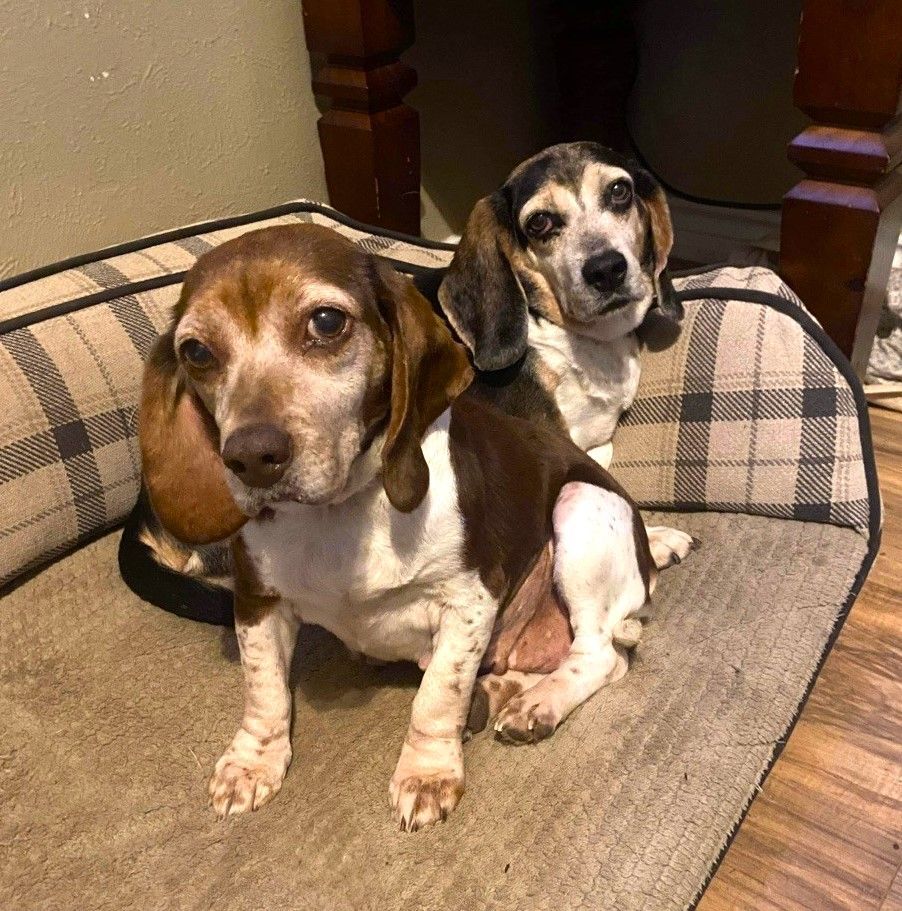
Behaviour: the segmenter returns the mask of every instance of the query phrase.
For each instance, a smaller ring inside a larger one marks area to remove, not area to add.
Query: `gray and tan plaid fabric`
[[[231,227],[200,227],[175,239],[155,240],[23,283],[0,283],[0,546],[0,586],[121,521],[133,504],[139,485],[136,408],[142,365],[156,336],[164,328],[179,291],[181,276],[205,250],[241,233],[270,224],[308,222],[330,225],[371,252],[417,267],[437,268],[447,265],[452,252],[351,227],[323,207],[299,202]],[[713,301],[687,304],[686,328],[673,349],[645,357],[640,396],[619,429],[615,447],[616,472],[640,503],[662,507],[729,509],[863,527],[867,524],[867,501],[854,401],[847,384],[815,342],[793,320],[759,304]],[[776,276],[766,270],[725,269],[678,281],[678,286],[763,288],[799,304]]]
[[[844,525],[867,531],[870,509],[857,408],[851,387],[815,339],[792,317],[762,303],[704,298],[706,289],[764,290],[800,307],[796,296],[770,270],[729,268],[676,281],[677,289],[703,298],[684,302],[686,314],[681,334],[674,346],[662,352],[644,352],[639,394],[615,433],[613,472],[636,499],[645,507],[731,511]]]
[[[681,293],[685,294],[702,291],[707,288],[736,289],[767,293],[782,299],[804,310],[803,304],[795,294],[780,278],[776,273],[767,268],[756,266],[751,267],[719,266],[674,279],[674,286]]]
[[[335,228],[371,253],[402,261],[415,266],[438,268],[447,266],[453,254],[447,250],[433,248],[359,230],[329,217],[327,207],[304,200],[299,200],[282,208],[315,206],[315,211],[298,211],[217,230],[205,230],[203,225],[197,226],[197,233],[168,243],[154,244],[152,238],[148,238],[149,245],[140,249],[107,257],[95,262],[40,278],[7,292],[0,291],[0,324],[14,317],[32,313],[113,288],[117,285],[150,281],[188,270],[202,253],[248,231],[277,224],[313,223]]]

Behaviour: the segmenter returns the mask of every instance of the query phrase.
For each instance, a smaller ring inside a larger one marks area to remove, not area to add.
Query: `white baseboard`
[[[767,251],[774,254],[779,253],[780,210],[748,210],[698,204],[672,196],[669,201],[673,221],[675,238],[673,255],[677,258],[700,263],[710,263],[742,259],[755,251]],[[893,268],[902,268],[902,234],[900,234],[893,261]]]
[[[780,210],[753,210],[704,205],[677,198],[669,198],[675,238],[673,254],[676,258],[703,263],[730,261],[741,261],[758,251],[779,252]]]

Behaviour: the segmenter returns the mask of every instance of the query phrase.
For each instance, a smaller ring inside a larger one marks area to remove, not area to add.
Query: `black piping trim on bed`
[[[679,292],[675,295],[682,302],[711,299],[722,300],[739,300],[768,306],[793,319],[817,342],[849,385],[855,399],[869,505],[868,548],[836,619],[806,688],[786,729],[776,743],[768,763],[756,783],[757,788],[740,814],[698,892],[686,911],[695,911],[708,886],[717,872],[764,783],[780,757],[806,705],[821,671],[835,644],[878,554],[882,531],[879,486],[867,404],[863,388],[849,361],[818,323],[805,311],[795,304],[771,293],[744,289],[710,288]]]
[[[0,335],[2,335],[52,319],[118,299],[177,284],[184,280],[187,271],[179,271],[106,289],[82,297],[52,305],[0,321]],[[427,267],[375,254],[390,264],[397,270],[415,278],[430,277],[443,271],[443,267]]]
[[[62,302],[0,321],[0,335],[7,334],[39,323],[66,315],[120,298],[145,292],[176,284],[182,281],[187,272],[181,271],[102,290],[82,297]]]
[[[112,246],[87,254],[80,255],[0,280],[0,293],[24,284],[91,263],[157,246],[200,234],[250,224],[284,215],[308,212],[321,214],[355,230],[368,234],[392,239],[429,249],[453,251],[457,248],[455,244],[425,239],[362,223],[327,206],[308,202],[292,202],[251,213],[206,221]]]

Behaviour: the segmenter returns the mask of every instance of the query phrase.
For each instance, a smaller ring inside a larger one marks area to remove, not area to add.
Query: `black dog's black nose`
[[[227,438],[222,450],[224,464],[243,482],[249,486],[257,488],[269,488],[283,477],[291,458],[292,448],[290,437],[276,427],[268,424],[255,424],[246,426],[235,431]]]
[[[616,250],[607,250],[602,253],[592,256],[585,261],[582,269],[582,273],[586,283],[600,291],[608,293],[615,291],[623,282],[626,276],[628,266],[625,257]]]

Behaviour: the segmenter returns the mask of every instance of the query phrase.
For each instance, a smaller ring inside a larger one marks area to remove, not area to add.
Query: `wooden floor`
[[[902,911],[902,413],[871,409],[871,419],[886,519],[879,556],[783,752],[766,781],[698,907],[699,911],[731,909],[828,911],[835,909]]]

